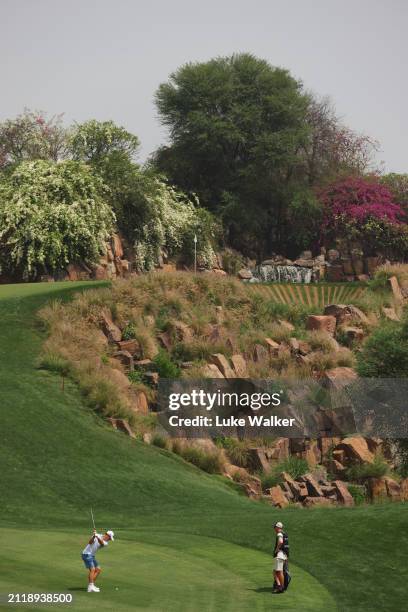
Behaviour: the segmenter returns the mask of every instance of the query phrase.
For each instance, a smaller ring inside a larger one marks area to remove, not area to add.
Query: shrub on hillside
[[[396,276],[400,284],[408,286],[408,264],[398,263],[394,264],[385,264],[376,269],[373,280],[370,283],[372,287],[377,288],[377,287],[387,289],[388,287],[388,279],[392,277],[392,276]]]
[[[357,369],[360,376],[366,377],[391,378],[408,377],[408,312],[406,311],[402,322],[383,322],[371,335],[364,344],[361,351],[358,355]]]
[[[194,465],[204,471],[211,474],[222,473],[224,462],[221,452],[217,451],[207,451],[194,446],[185,444],[175,440],[172,446],[172,451],[182,457],[186,461]]]
[[[268,489],[277,485],[282,481],[280,474],[280,471],[279,473],[275,470],[269,473],[263,473],[260,475],[262,490],[265,491]]]
[[[45,351],[41,356],[39,362],[39,367],[48,371],[61,374],[63,376],[68,376],[70,372],[71,368],[69,361],[58,354],[50,351]]]
[[[238,439],[230,437],[222,437],[217,440],[217,444],[226,450],[226,453],[231,463],[240,467],[248,468],[250,463],[249,445],[248,441]]]
[[[389,466],[381,454],[377,454],[372,463],[368,463],[356,464],[347,469],[346,474],[348,480],[358,482],[362,482],[369,478],[380,478],[386,475],[389,471]]]
[[[364,504],[366,501],[366,495],[364,491],[361,486],[357,486],[352,484],[347,485],[348,492],[352,495],[354,502],[356,506]]]
[[[306,474],[309,470],[309,466],[306,460],[295,456],[291,456],[276,465],[276,471],[278,470],[281,472],[286,472],[294,479],[298,478]]]
[[[309,466],[306,460],[295,456],[291,456],[286,459],[276,464],[270,472],[261,475],[262,488],[265,490],[280,483],[281,481],[281,473],[284,472],[288,473],[294,480],[305,474],[309,471]]]
[[[181,371],[179,367],[173,362],[169,354],[165,350],[160,350],[158,354],[154,357],[153,362],[160,377],[160,378],[171,379],[175,379],[180,377]]]
[[[157,447],[162,449],[166,449],[167,447],[167,441],[165,437],[160,435],[161,434],[155,434],[152,439],[151,444]]]

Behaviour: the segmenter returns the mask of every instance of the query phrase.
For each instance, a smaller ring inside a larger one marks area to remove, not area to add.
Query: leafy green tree
[[[297,183],[296,168],[299,163],[299,150],[309,134],[305,120],[309,99],[298,82],[286,70],[276,68],[250,54],[238,54],[201,63],[185,65],[171,75],[169,81],[161,85],[156,94],[156,103],[162,123],[169,129],[171,144],[158,151],[155,159],[157,166],[185,191],[197,193],[203,206],[222,216],[229,240],[236,247],[256,251],[259,257],[268,248],[285,242],[288,227],[286,211]]]
[[[93,173],[90,167],[79,162],[67,161],[56,163],[43,160],[22,162],[0,182],[0,261],[2,271],[32,279],[42,273],[52,273],[64,269],[69,262],[96,262],[113,227],[114,216],[110,207],[106,200],[106,190],[101,179]]]
[[[146,222],[148,210],[147,194],[151,194],[155,184],[150,179],[150,173],[141,171],[139,165],[135,163],[134,159],[139,146],[139,139],[122,127],[118,126],[111,121],[101,122],[91,120],[82,124],[76,125],[71,132],[69,142],[69,148],[73,158],[90,164],[109,188],[107,196],[116,216],[118,226],[123,235],[131,242],[134,238],[135,228],[140,227]]]
[[[100,122],[96,120],[91,120],[77,125],[73,128],[69,137],[69,150],[74,160],[97,164],[105,160],[110,154],[120,152],[126,155],[129,159],[133,158],[139,147],[139,139],[124,128],[116,125],[113,121]]]

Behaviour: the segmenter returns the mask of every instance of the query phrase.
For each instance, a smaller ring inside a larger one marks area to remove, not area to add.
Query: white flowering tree
[[[163,181],[157,178],[152,180],[151,189],[145,192],[145,197],[148,203],[148,220],[136,232],[135,248],[136,264],[139,270],[151,270],[159,260],[161,252],[165,249],[170,257],[180,256],[188,264],[192,260],[194,248],[194,235],[198,235],[197,256],[199,265],[209,269],[215,262],[215,254],[213,246],[216,240],[219,229],[211,214],[198,206],[198,202],[194,203],[182,193],[169,186]]]
[[[106,190],[100,178],[94,174],[90,167],[80,162],[66,161],[58,163],[43,160],[22,162],[10,173],[3,176],[0,182],[0,259],[1,271],[10,274],[17,274],[25,279],[34,278],[43,273],[53,273],[64,268],[71,262],[93,262],[97,260],[114,225],[114,215],[106,199]]]

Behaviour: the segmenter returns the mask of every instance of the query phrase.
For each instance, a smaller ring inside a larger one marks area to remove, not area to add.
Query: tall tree
[[[305,121],[309,100],[302,87],[286,70],[272,67],[269,63],[248,54],[238,54],[201,63],[185,65],[171,75],[169,81],[161,85],[156,94],[156,103],[162,123],[169,129],[170,145],[157,151],[155,163],[184,190],[196,192],[204,206],[221,215],[231,244],[261,257],[267,250],[280,248],[287,238],[288,224],[286,217],[286,210],[297,188],[296,169],[300,164],[298,151],[307,140],[309,129]]]
[[[304,162],[308,183],[312,186],[333,180],[339,175],[360,175],[373,168],[374,154],[378,149],[378,143],[366,135],[355,132],[343,124],[337,115],[328,97],[319,98],[311,93],[306,115],[306,122],[310,129],[308,137],[302,144],[299,153]]]

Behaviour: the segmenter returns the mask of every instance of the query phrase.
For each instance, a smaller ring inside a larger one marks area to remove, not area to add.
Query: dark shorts
[[[99,567],[99,565],[94,555],[90,554],[82,554],[82,559],[87,569],[94,569],[98,567]]]

